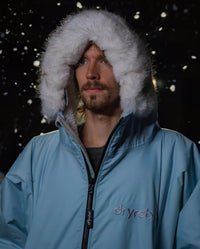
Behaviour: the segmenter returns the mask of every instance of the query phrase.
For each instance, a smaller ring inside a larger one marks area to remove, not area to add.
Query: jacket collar
[[[130,150],[146,144],[152,141],[153,138],[160,128],[156,120],[157,120],[156,115],[152,115],[147,118],[143,119],[135,117],[132,113],[130,113],[120,119],[117,125],[110,136],[107,142],[106,149],[102,163],[103,167],[100,168],[99,177],[97,178],[101,179],[114,167],[115,167],[118,161],[127,154]],[[82,151],[86,156],[86,161],[88,162],[90,174],[92,178],[95,178],[95,175],[91,165],[90,164],[88,155],[86,150],[80,139],[74,131],[65,121],[61,116],[58,116],[56,122],[56,123],[59,128],[60,132],[60,140],[71,152],[76,154],[80,157]]]
[[[122,145],[129,147],[135,147],[140,146],[152,140],[156,132],[160,127],[157,121],[157,114],[153,113],[145,118],[138,118],[131,113],[121,117],[109,139],[109,143],[112,143],[112,146],[120,147]],[[73,146],[74,142],[82,148],[84,147],[78,135],[63,118],[59,114],[56,120],[56,124],[61,131],[61,141],[65,143],[69,148]]]

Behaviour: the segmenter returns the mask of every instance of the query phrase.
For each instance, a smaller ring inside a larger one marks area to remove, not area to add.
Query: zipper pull
[[[87,212],[87,222],[86,220],[88,229],[92,229],[93,228],[93,224],[94,212],[92,209],[88,209]]]
[[[94,193],[95,179],[90,178],[88,192],[88,200],[87,213],[86,218],[87,228],[89,229],[93,228],[93,226],[94,212],[92,208],[93,195]]]

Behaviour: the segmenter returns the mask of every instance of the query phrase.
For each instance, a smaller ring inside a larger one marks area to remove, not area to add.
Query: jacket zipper
[[[80,249],[87,249],[89,236],[89,230],[93,228],[94,210],[92,209],[93,201],[94,189],[98,173],[97,174],[95,178],[91,178],[89,172],[88,173],[89,181],[88,196],[86,209],[85,222],[83,235],[82,244],[82,248]],[[109,137],[105,147],[100,160],[99,161],[99,166],[101,165],[106,151],[111,138],[113,134],[116,129],[116,126],[115,128]],[[98,167],[99,169],[100,171],[100,167]]]
[[[89,230],[93,228],[93,220],[94,210],[92,208],[93,201],[94,189],[95,183],[95,179],[91,178],[89,180],[88,194],[87,205],[86,209],[85,222],[83,236],[82,245],[82,249],[87,249],[88,240],[89,236]]]

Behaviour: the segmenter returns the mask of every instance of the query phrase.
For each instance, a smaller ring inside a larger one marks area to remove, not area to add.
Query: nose
[[[91,62],[89,65],[87,72],[87,75],[86,76],[88,80],[98,80],[100,79],[100,75],[98,67],[96,64],[96,63]]]

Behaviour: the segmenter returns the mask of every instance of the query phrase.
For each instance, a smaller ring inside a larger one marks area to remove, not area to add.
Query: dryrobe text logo
[[[114,214],[117,215],[121,215],[127,217],[128,219],[135,218],[141,218],[149,220],[153,219],[154,216],[152,212],[147,208],[145,210],[141,210],[135,209],[125,208],[121,205],[118,207],[114,208]]]

